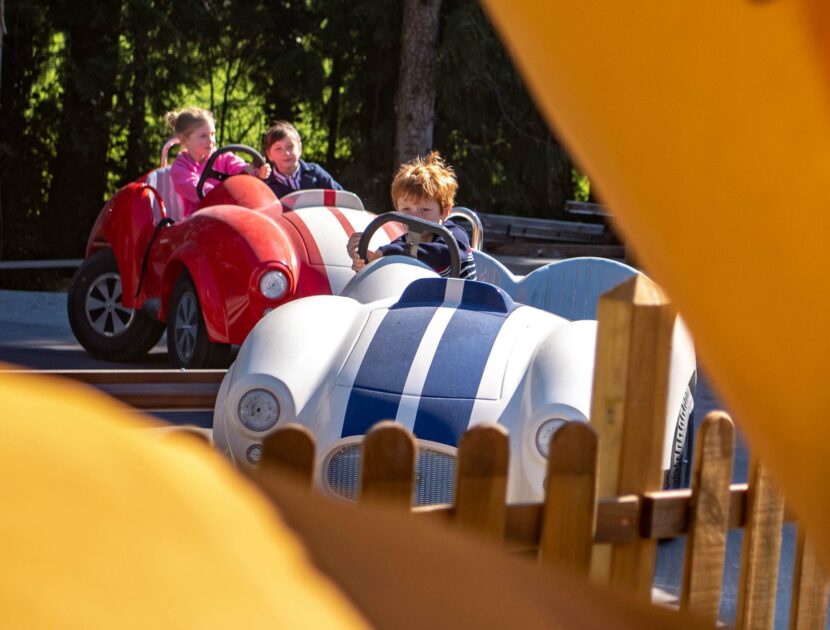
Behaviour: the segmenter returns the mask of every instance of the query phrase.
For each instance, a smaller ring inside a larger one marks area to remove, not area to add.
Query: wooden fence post
[[[456,473],[455,502],[453,513],[455,523],[467,529],[484,535],[494,540],[503,541],[505,529],[506,497],[509,456],[509,439],[507,431],[503,426],[495,424],[482,424],[474,427],[465,432],[459,443]]]
[[[662,460],[667,404],[671,341],[676,315],[663,291],[645,276],[637,275],[600,297],[598,309],[598,327],[591,418],[591,424],[599,436],[599,473],[598,492],[600,497],[642,493],[661,490],[663,477]],[[640,539],[628,544],[614,546],[609,553],[601,549],[594,550],[597,561],[591,569],[595,578],[636,594],[644,601],[650,601],[656,553],[656,540]]]
[[[747,507],[743,538],[740,581],[736,617],[736,630],[760,630],[773,628],[784,506],[784,500],[774,486],[765,468],[761,466],[756,456],[752,455],[750,459]]]
[[[310,486],[313,480],[315,453],[315,440],[309,429],[301,425],[292,423],[281,427],[265,438],[260,462],[258,468],[261,474],[287,473],[303,481]]]
[[[734,452],[734,427],[728,415],[721,412],[711,412],[706,417],[700,427],[695,449],[689,515],[689,529],[686,542],[683,580],[680,601],[680,610],[697,615],[701,620],[714,626],[718,620],[730,506],[730,484],[732,475]]]
[[[548,464],[547,486],[540,543],[539,558],[541,563],[565,567],[587,576],[590,567],[597,508],[596,492],[598,456],[597,435],[589,425],[578,422],[570,422],[558,430],[552,439]]]
[[[830,577],[820,564],[810,538],[801,525],[798,528],[792,590],[792,594],[789,630],[824,630],[826,626],[828,599],[830,595]]]
[[[415,468],[415,441],[411,433],[393,421],[383,421],[374,425],[367,433],[362,444],[360,486],[359,502],[381,502],[408,510],[411,506]]]

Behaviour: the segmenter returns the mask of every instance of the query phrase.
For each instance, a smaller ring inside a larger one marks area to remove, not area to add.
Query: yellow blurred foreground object
[[[366,627],[360,616],[334,586],[312,568],[301,545],[285,527],[269,504],[217,454],[195,439],[161,440],[138,427],[149,426],[119,405],[78,385],[41,377],[1,375],[0,380],[0,468],[4,481],[0,486],[0,605],[4,628],[349,628]]]
[[[544,112],[614,212],[623,233],[651,274],[668,292],[691,328],[703,362],[749,439],[823,550],[826,565],[830,567],[830,385],[830,303],[830,44],[830,4],[805,0],[757,0],[625,3],[518,0],[485,0],[485,5]]]

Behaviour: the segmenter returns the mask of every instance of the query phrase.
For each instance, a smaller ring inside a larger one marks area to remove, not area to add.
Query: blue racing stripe
[[[460,304],[448,322],[428,371],[419,403],[414,428],[416,437],[455,446],[467,427],[481,378],[496,338],[507,317],[517,306],[503,290],[481,282],[465,281]],[[448,280],[431,278],[418,280],[410,284],[397,303],[390,308],[371,341],[357,374],[347,405],[341,437],[364,434],[375,422],[396,417],[401,396],[416,353],[425,332],[437,309],[444,301]]]
[[[353,388],[350,395],[346,417],[347,421],[344,425],[341,433],[341,437],[364,434],[376,423],[383,420],[395,420],[401,395],[358,388]]]
[[[483,282],[473,281],[465,281],[462,296],[461,306],[459,308],[469,310],[503,314],[508,314],[517,308],[518,306],[506,292],[500,288]]]
[[[428,440],[456,447],[461,436],[467,429],[475,399],[443,398],[432,398],[422,397],[419,404],[416,422],[413,432],[418,439]]]
[[[438,306],[422,306],[411,308],[389,309],[371,341],[357,374],[347,405],[341,437],[361,434],[378,421],[395,417],[400,398],[415,355],[424,333]]]
[[[456,446],[459,438],[466,430],[482,376],[496,338],[507,316],[458,309],[454,314],[445,330],[426,378],[413,429],[418,438],[432,440]]]

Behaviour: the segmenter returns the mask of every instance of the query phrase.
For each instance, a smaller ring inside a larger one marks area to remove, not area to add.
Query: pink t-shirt
[[[188,216],[195,210],[200,200],[197,195],[196,188],[208,159],[199,165],[186,151],[181,151],[174,160],[171,169],[171,177],[176,191],[182,199],[183,205],[183,216]],[[243,172],[247,163],[243,160],[229,151],[220,155],[214,163],[213,168],[217,171],[233,175]],[[203,189],[205,195],[218,184],[218,180],[210,178],[205,181]]]

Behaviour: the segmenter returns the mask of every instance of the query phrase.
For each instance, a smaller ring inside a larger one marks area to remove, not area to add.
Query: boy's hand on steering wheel
[[[352,265],[351,267],[353,271],[357,272],[361,270],[362,268],[366,266],[366,262],[361,258],[355,254],[352,258]]]
[[[352,260],[352,270],[357,271],[366,266],[366,262],[357,253],[359,242],[364,232],[354,232],[349,238],[347,244],[347,252]],[[369,262],[381,257],[382,253],[378,250],[374,251],[368,250],[367,255]]]

